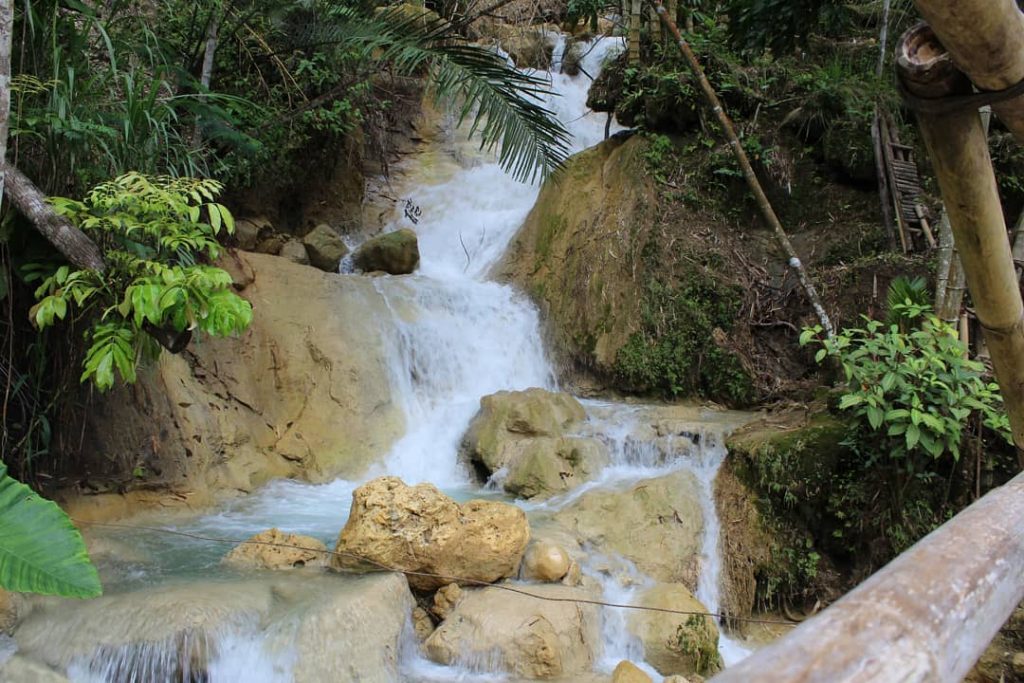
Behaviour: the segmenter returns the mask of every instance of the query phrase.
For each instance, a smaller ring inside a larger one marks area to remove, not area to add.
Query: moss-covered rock
[[[318,225],[303,237],[303,243],[306,248],[310,262],[313,266],[327,272],[334,273],[338,272],[340,262],[348,253],[348,247],[334,229],[323,223]]]
[[[690,674],[710,675],[721,670],[722,663],[718,650],[719,631],[712,617],[700,614],[708,609],[683,585],[667,583],[662,583],[645,590],[637,601],[638,605],[695,613],[687,615],[650,611],[635,611],[630,614],[627,622],[629,631],[643,643],[645,659],[662,675]]]

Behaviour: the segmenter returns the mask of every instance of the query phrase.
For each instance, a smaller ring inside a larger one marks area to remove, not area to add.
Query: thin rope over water
[[[244,544],[265,546],[307,551],[346,558],[370,565],[382,571],[402,573],[408,576],[416,576],[441,579],[455,583],[496,588],[546,602],[572,603],[689,616],[707,616],[729,621],[794,627],[798,624],[786,621],[748,617],[742,617],[706,611],[691,611],[649,606],[615,603],[583,598],[571,598],[540,595],[511,585],[491,583],[471,578],[400,569],[350,552],[306,547],[292,544],[261,541],[218,538],[164,528],[123,524],[73,520],[77,526],[93,526],[151,532],[235,546]]]

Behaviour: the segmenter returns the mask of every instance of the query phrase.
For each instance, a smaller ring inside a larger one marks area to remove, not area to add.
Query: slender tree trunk
[[[892,198],[889,192],[889,185],[886,171],[884,151],[882,145],[888,142],[882,140],[881,129],[882,114],[880,105],[876,104],[874,117],[872,125],[872,138],[883,222],[889,239],[891,249],[895,250],[897,246],[895,232]],[[876,66],[876,76],[880,78],[883,74],[887,53],[887,39],[891,0],[884,0],[882,18],[882,23],[879,41],[879,59]]]
[[[222,18],[216,6],[211,13],[207,27],[204,56],[200,78],[200,83],[202,87],[202,97],[210,90],[215,61],[215,56],[218,45],[218,37],[220,25]],[[202,144],[203,140],[201,122],[197,116],[193,131],[193,148],[198,149]]]
[[[827,336],[831,338],[834,334],[833,326],[807,273],[760,184],[731,121],[699,62],[688,43],[681,35],[675,23],[669,16],[661,0],[653,0],[659,14],[700,83],[701,88],[712,110],[721,125],[743,174],[765,221],[773,230],[779,243],[788,257],[790,266],[794,269],[805,292]]]
[[[2,200],[5,178],[4,169],[6,158],[7,143],[9,127],[10,100],[11,60],[13,21],[13,0],[0,0],[0,208],[2,208]]]
[[[978,319],[988,345],[1007,411],[1019,457],[1024,447],[1024,309],[982,119],[977,111],[959,109],[941,113],[918,112],[918,122],[933,163]],[[917,97],[935,99],[969,93],[972,85],[946,56],[943,46],[928,26],[918,26],[904,34],[898,52],[898,71],[904,87]],[[1010,3],[1014,16],[1020,15],[1015,5]],[[1019,50],[1024,43],[1018,41],[1015,45]],[[1014,17],[1006,17],[1005,21],[1010,24]]]
[[[103,270],[105,266],[100,249],[91,239],[64,218],[57,214],[47,202],[41,191],[19,170],[6,162],[3,167],[6,176],[4,189],[6,197],[16,209],[20,212],[73,264],[81,268],[97,270]]]
[[[995,91],[1008,88],[1024,80],[1024,17],[1014,0],[915,0],[916,6],[954,62],[978,88],[984,91]],[[1012,132],[1018,143],[1024,144],[1024,96],[993,105],[994,112]]]

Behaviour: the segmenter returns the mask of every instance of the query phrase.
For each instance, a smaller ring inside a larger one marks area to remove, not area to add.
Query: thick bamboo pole
[[[714,89],[708,80],[704,71],[688,43],[683,37],[674,21],[668,14],[661,0],[653,0],[658,13],[699,82],[704,95],[722,127],[730,146],[765,221],[772,229],[787,256],[789,265],[794,269],[810,303],[816,314],[826,335],[830,338],[834,336],[834,329],[812,282],[807,274],[802,262],[784,230],[755,173],[732,123]]]
[[[633,67],[640,65],[640,31],[642,0],[631,0],[627,41],[628,45],[628,64]]]
[[[781,639],[713,678],[711,683],[868,683],[955,682],[963,679],[1024,596],[1024,534],[1024,473],[1007,484],[994,489],[887,565],[846,596]]]
[[[915,4],[957,66],[982,90],[1003,90],[1024,81],[1024,17],[1014,0],[915,0]],[[1019,143],[1024,144],[1024,96],[993,105],[994,111],[1012,132]]]
[[[941,113],[918,112],[919,125],[930,154],[978,318],[988,344],[1019,454],[1024,447],[1024,310],[982,119],[975,109],[967,107]],[[903,35],[897,51],[897,70],[904,86],[913,96],[924,99],[936,99],[970,93],[970,83],[955,66],[929,27],[920,24]]]

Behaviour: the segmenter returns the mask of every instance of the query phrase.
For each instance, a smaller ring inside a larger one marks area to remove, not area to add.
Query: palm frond
[[[497,150],[501,167],[519,180],[526,181],[546,177],[560,167],[568,155],[570,135],[544,103],[544,98],[552,94],[547,81],[534,75],[517,71],[492,50],[470,43],[456,34],[451,24],[430,12],[416,13],[402,8],[367,17],[343,10],[336,14],[344,23],[342,41],[392,65],[398,72],[407,75],[425,73],[435,95],[440,99],[459,102],[458,124],[470,121],[470,134],[479,134],[482,149]]]

